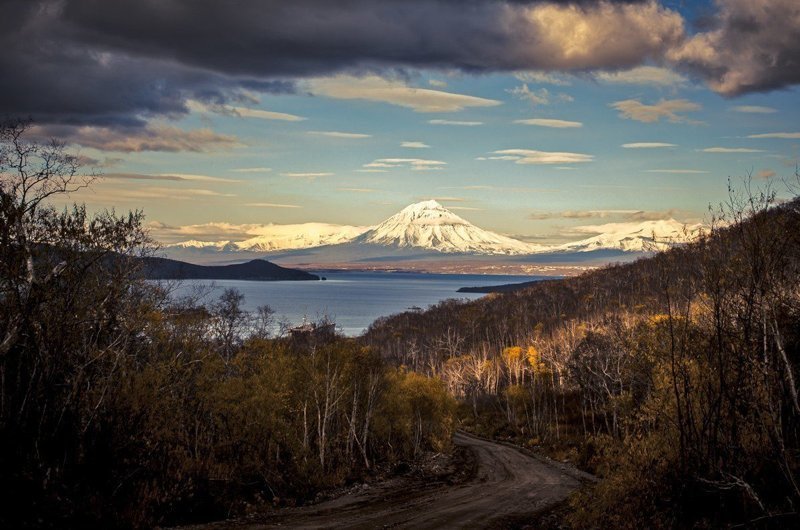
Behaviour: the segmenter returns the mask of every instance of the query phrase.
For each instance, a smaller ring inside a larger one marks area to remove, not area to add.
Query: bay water
[[[298,325],[306,321],[317,321],[325,317],[335,322],[338,330],[349,336],[359,335],[377,318],[416,308],[424,309],[445,299],[474,299],[485,295],[477,293],[457,293],[460,287],[488,286],[545,279],[540,276],[476,275],[464,274],[436,274],[401,272],[358,272],[336,271],[313,272],[319,276],[326,277],[326,281],[279,281],[273,282],[230,280],[184,280],[175,293],[179,295],[200,289],[205,294],[203,302],[208,303],[219,297],[224,289],[235,288],[245,296],[244,308],[251,311],[262,305],[269,305],[275,312],[276,323],[287,325]]]

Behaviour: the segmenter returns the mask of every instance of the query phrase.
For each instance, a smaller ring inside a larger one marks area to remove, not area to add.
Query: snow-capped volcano
[[[404,248],[419,248],[448,253],[501,254],[507,255],[520,254],[528,254],[544,250],[544,247],[527,243],[479,228],[453,213],[434,200],[429,200],[410,205],[373,228],[356,237],[352,242]]]
[[[665,250],[677,245],[690,242],[697,238],[703,231],[703,224],[686,225],[674,219],[637,222],[611,223],[594,226],[587,226],[579,228],[582,232],[599,234],[588,238],[555,247],[551,251],[562,252],[585,252],[603,249],[612,249],[630,252],[648,252]]]
[[[434,200],[413,203],[374,227],[368,227],[315,223],[283,225],[250,225],[247,229],[248,239],[211,242],[192,240],[165,246],[166,253],[172,258],[200,262],[220,262],[252,257],[265,257],[285,263],[319,264],[352,263],[416,259],[423,260],[450,259],[453,254],[527,260],[538,255],[548,254],[551,262],[555,257],[587,253],[610,250],[634,253],[658,251],[694,240],[702,232],[702,224],[686,225],[673,219],[653,221],[611,223],[573,228],[586,239],[559,245],[532,244],[480,228],[455,214]]]

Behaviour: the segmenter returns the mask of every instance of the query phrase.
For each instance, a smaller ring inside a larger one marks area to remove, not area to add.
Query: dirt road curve
[[[417,484],[413,489],[400,483],[374,488],[305,508],[286,510],[262,522],[241,522],[212,526],[216,528],[258,529],[275,528],[407,528],[420,529],[497,527],[504,520],[536,512],[564,499],[580,485],[576,472],[562,466],[558,467],[526,455],[513,448],[459,433],[454,438],[455,444],[467,447],[475,456],[477,467],[474,478],[460,484]]]

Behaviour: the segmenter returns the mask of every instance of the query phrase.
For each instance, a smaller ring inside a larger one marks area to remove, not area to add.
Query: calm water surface
[[[226,288],[235,288],[245,294],[245,309],[252,310],[262,305],[268,305],[274,309],[278,321],[299,324],[305,319],[315,320],[327,315],[335,321],[339,329],[347,335],[353,336],[362,333],[376,318],[404,311],[414,307],[425,308],[448,298],[475,299],[484,295],[456,292],[460,287],[473,286],[484,286],[531,281],[544,278],[533,276],[515,276],[370,272],[315,272],[320,276],[326,277],[327,281],[295,281],[265,282],[230,280],[207,281],[203,280],[184,281],[178,293],[187,292],[195,285],[214,286],[204,301],[209,302],[216,298]]]

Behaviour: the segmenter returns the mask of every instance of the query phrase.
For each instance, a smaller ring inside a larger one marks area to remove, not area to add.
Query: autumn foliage
[[[798,403],[800,342],[800,200],[778,203],[773,193],[755,191],[745,182],[742,192],[731,189],[730,200],[715,211],[711,232],[696,242],[626,265],[615,265],[571,279],[541,282],[527,289],[465,303],[446,301],[425,311],[410,312],[378,320],[367,333],[364,340],[387,358],[443,380],[462,402],[461,426],[545,449],[597,473],[604,480],[576,497],[568,520],[574,527],[714,527],[737,523],[782,526],[796,520],[800,494],[800,410]]]
[[[25,141],[25,122],[12,122],[0,128],[0,351],[0,484],[3,503],[1,527],[147,527],[218,519],[305,501],[323,489],[343,484],[430,450],[442,451],[450,445],[455,404],[440,381],[390,366],[364,346],[338,336],[303,341],[270,337],[268,307],[251,316],[242,309],[243,298],[235,291],[224,291],[219,299],[203,305],[196,297],[176,298],[170,285],[144,281],[136,258],[153,251],[138,213],[118,217],[113,211],[91,215],[81,206],[58,212],[47,200],[91,181],[79,174],[76,160],[57,143],[44,146]]]

